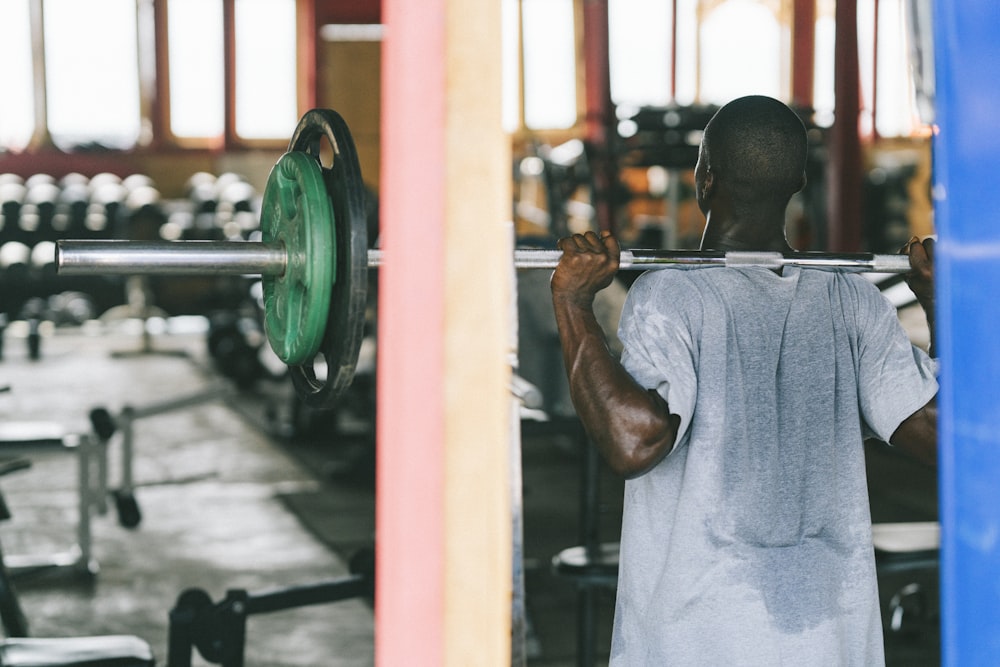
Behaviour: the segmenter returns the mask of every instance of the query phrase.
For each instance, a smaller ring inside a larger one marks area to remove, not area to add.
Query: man
[[[870,282],[854,274],[787,267],[783,269],[710,267],[647,272],[631,287],[618,331],[624,349],[620,362],[608,352],[590,304],[618,269],[619,246],[612,236],[590,233],[561,240],[563,256],[550,284],[574,406],[611,468],[626,476],[619,581],[611,655],[611,665],[877,665],[884,661],[863,450],[864,437],[882,438],[932,464],[936,455],[936,383],[930,358],[910,345],[891,305]],[[801,121],[788,107],[770,98],[750,95],[722,107],[706,127],[695,172],[697,200],[706,217],[702,250],[789,251],[784,232],[785,207],[805,182],[806,134]],[[911,283],[926,308],[932,307],[930,244],[910,243]]]

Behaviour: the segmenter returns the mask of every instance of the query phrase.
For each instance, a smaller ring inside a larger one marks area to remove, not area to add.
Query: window
[[[502,52],[502,121],[504,129],[513,134],[523,122],[521,111],[520,68],[521,59],[520,52],[520,34],[519,23],[520,11],[519,6],[520,0],[502,0],[501,10]]]
[[[220,137],[224,132],[225,102],[224,84],[225,80],[222,3],[201,0],[171,0],[167,6],[167,32],[168,38],[170,131],[175,137]]]
[[[577,59],[574,0],[501,0],[503,128],[512,134],[521,128],[536,130],[566,129],[575,126],[577,119],[576,63]]]
[[[577,119],[576,84],[576,48],[574,10],[573,0],[521,0],[521,31],[524,65],[524,123],[530,129],[555,129],[572,127]]]
[[[815,29],[813,104],[815,110],[814,121],[824,128],[832,125],[834,117],[835,37],[835,0],[818,0]]]
[[[873,0],[859,0],[858,5],[859,29],[864,31],[859,38],[859,55],[861,62],[862,98],[863,102],[862,129],[885,137],[906,136],[917,131],[920,125],[917,111],[914,80],[910,65],[910,33],[902,0],[881,0],[873,4]]]
[[[24,0],[1,0],[0,5],[0,88],[5,92],[0,114],[0,149],[21,150],[48,137],[60,148],[130,148],[150,141],[150,128],[189,146],[284,140],[298,118],[297,0]],[[608,0],[612,100],[622,106],[719,103],[750,91],[788,98],[790,60],[789,27],[792,0]],[[504,126],[537,130],[574,128],[580,121],[577,66],[582,57],[576,17],[584,0],[502,0],[505,50],[504,77]],[[904,0],[858,0],[859,44],[866,127],[882,136],[905,136],[921,129],[915,108]],[[833,122],[833,0],[817,0],[814,105],[820,125]],[[165,127],[153,127],[149,112],[154,99],[166,103]],[[154,35],[167,38],[165,48],[153,54]],[[155,81],[156,72],[168,73],[167,80]],[[43,62],[33,63],[33,53],[43,53]],[[153,66],[156,56],[167,60]]]
[[[699,78],[700,102],[720,105],[736,97],[749,94],[762,94],[781,99],[788,99],[788,81],[790,69],[788,26],[782,25],[771,3],[763,3],[752,0],[726,0],[704,14],[700,23]]]
[[[779,18],[783,3],[754,0],[728,0],[707,2],[696,0],[609,0],[609,36],[612,100],[622,106],[662,106],[670,104],[721,103],[739,95],[754,92],[787,98],[789,53],[789,29]],[[676,63],[671,63],[672,51],[676,51]]]
[[[0,3],[0,64],[0,90],[4,90],[3,101],[0,105],[0,150],[5,147],[20,150],[27,146],[31,138],[34,125],[34,111],[31,46],[31,26],[27,1],[5,0]]]
[[[72,0],[48,0],[44,5],[26,0],[5,0],[0,5],[0,86],[4,91],[3,105],[0,109],[0,147],[17,150],[26,148],[34,136],[44,136],[46,130],[57,146],[66,150],[86,148],[130,148],[139,138],[141,122],[139,109],[136,0],[93,0],[83,3]],[[33,43],[44,36],[44,70],[33,59]],[[35,90],[35,81],[45,82],[39,91]],[[103,18],[99,23],[91,20],[96,13]],[[44,122],[44,128],[36,127],[40,120]]]
[[[82,3],[77,0],[45,0],[43,17],[45,34],[45,79],[48,129],[55,145],[66,150],[90,145],[120,149],[134,146],[139,136],[140,127],[136,8],[135,0],[92,0]],[[95,15],[102,18],[98,21],[92,20]]]
[[[234,134],[239,138],[255,140],[286,137],[298,121],[296,62],[296,15],[295,0],[231,0],[233,7],[235,116]],[[226,25],[223,2],[200,0],[170,0],[167,6],[170,65],[170,88],[171,131],[176,137],[209,139],[221,136],[225,130],[225,92],[226,88],[225,43]]]
[[[795,0],[608,0],[611,91],[613,103],[622,107],[706,104],[721,104],[742,94],[759,93],[787,100],[791,94],[791,21]],[[504,0],[505,32],[505,126],[519,123],[531,129],[569,128],[577,123],[574,63],[582,61],[582,53],[574,53],[573,12],[585,0]],[[918,131],[913,78],[909,70],[909,32],[905,19],[906,0],[858,0],[859,55],[867,123],[881,136],[906,136]],[[813,100],[816,124],[828,127],[834,120],[834,74],[835,0],[816,0]],[[508,71],[524,76],[522,81]]]
[[[667,2],[648,0],[609,0],[609,59],[612,99],[619,105],[626,106],[667,105],[671,100],[671,35],[673,31],[671,7]]]
[[[677,25],[675,33],[676,38],[677,64],[675,68],[676,86],[676,95],[675,102],[680,105],[690,105],[700,101],[697,94],[698,84],[696,79],[697,71],[696,65],[698,56],[698,9],[700,0],[673,0],[677,9]]]
[[[261,139],[287,137],[298,121],[296,63],[296,23],[295,0],[237,0],[235,6],[236,135],[248,139]]]
[[[159,0],[35,0],[1,0],[0,5],[0,84],[5,99],[0,111],[0,150],[19,150],[50,142],[62,150],[129,149],[149,143],[153,132],[161,132],[160,141],[178,140],[188,146],[262,141],[285,141],[298,120],[297,0]],[[166,104],[163,127],[154,127],[150,111],[155,99]],[[166,37],[165,47],[156,52],[155,37]],[[165,80],[156,81],[156,72],[169,73]],[[227,104],[227,91],[232,91],[233,100]],[[234,54],[227,66],[226,52]],[[36,63],[33,54],[42,54]]]

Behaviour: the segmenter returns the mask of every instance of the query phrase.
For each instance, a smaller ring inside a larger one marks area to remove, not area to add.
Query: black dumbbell
[[[210,318],[207,340],[208,351],[216,367],[222,375],[233,380],[241,387],[251,386],[265,375],[266,371],[260,358],[260,351],[265,339],[259,320],[232,312],[226,311],[213,314]]]
[[[24,200],[27,191],[20,176],[12,174],[2,174],[0,178],[0,219],[2,223],[0,227],[0,243],[10,240],[20,240],[19,233],[20,213]]]
[[[47,319],[47,304],[42,298],[34,297],[27,301],[21,309],[20,318],[28,324],[28,331],[27,340],[29,356],[30,360],[38,360],[41,356],[41,323]]]
[[[26,278],[29,272],[31,264],[31,249],[25,244],[19,241],[8,241],[0,247],[0,269],[8,280],[22,280]]]
[[[34,245],[38,240],[53,240],[57,239],[57,233],[53,226],[57,205],[61,192],[59,187],[53,178],[44,174],[37,174],[25,180],[26,193],[24,203],[21,210],[20,228],[24,236],[22,240],[30,245]]]
[[[90,198],[90,189],[87,183],[72,181],[62,186],[57,203],[56,210],[52,223],[53,228],[59,238],[83,238],[86,230],[86,220]]]
[[[110,177],[100,178],[96,176],[90,181],[90,199],[84,224],[86,229],[83,237],[105,238],[114,237],[115,233],[128,192],[120,181]]]

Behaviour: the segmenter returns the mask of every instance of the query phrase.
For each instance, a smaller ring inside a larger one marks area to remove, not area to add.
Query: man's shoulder
[[[809,273],[824,281],[827,285],[832,285],[842,293],[857,300],[882,299],[884,298],[878,285],[861,273],[846,271],[809,270]]]
[[[713,302],[712,293],[701,280],[697,279],[693,274],[710,269],[696,269],[669,268],[648,271],[638,277],[629,290],[622,314],[635,325],[641,327],[668,320],[677,324],[684,322],[690,327],[702,319],[702,314],[708,303]]]
[[[692,270],[676,267],[671,267],[645,271],[635,280],[628,291],[628,300],[633,302],[652,303],[669,302],[675,304],[680,304],[690,299],[699,300],[698,295],[700,291],[699,281],[692,276],[703,269],[696,269]]]
[[[691,285],[704,275],[699,276],[698,274],[706,274],[711,271],[716,270],[720,267],[704,267],[672,266],[671,267],[646,270],[633,283],[631,290],[641,289],[652,290],[675,285]]]

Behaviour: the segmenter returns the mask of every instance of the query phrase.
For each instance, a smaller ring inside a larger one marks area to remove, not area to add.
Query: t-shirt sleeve
[[[679,416],[681,420],[674,451],[686,443],[689,425],[693,415],[697,393],[696,363],[691,326],[692,314],[685,309],[685,299],[691,289],[674,289],[676,280],[662,280],[663,274],[680,274],[680,272],[657,272],[655,280],[650,273],[642,275],[632,286],[624,304],[618,332],[623,348],[621,359],[623,366],[642,387],[656,391],[667,403],[671,413]]]
[[[929,402],[937,394],[936,365],[925,352],[912,344],[901,326],[895,309],[872,284],[866,283],[871,289],[864,290],[859,318],[858,370],[859,406],[866,425],[877,438],[887,442],[901,423]]]

